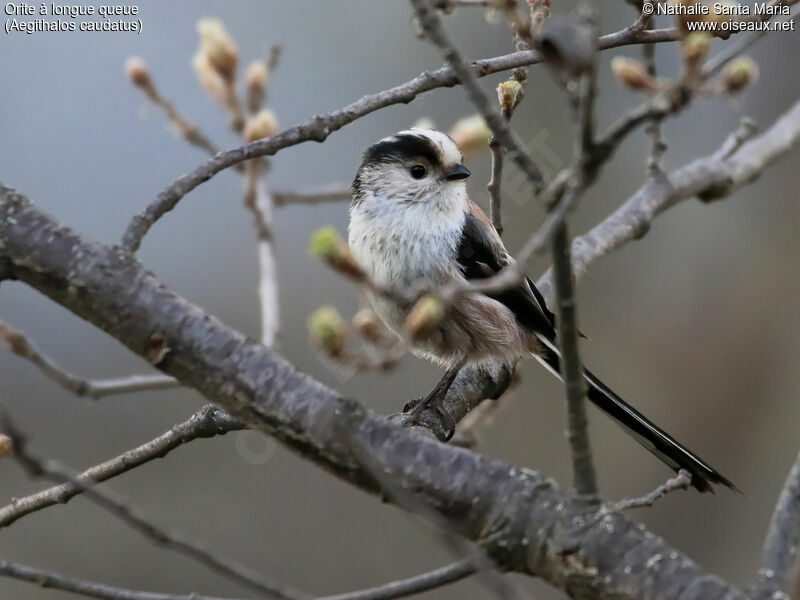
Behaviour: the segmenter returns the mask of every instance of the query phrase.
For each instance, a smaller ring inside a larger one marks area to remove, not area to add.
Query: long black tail
[[[713,484],[722,484],[738,492],[736,486],[718,472],[624,401],[589,371],[585,369],[584,376],[588,384],[587,398],[596,406],[616,422],[639,443],[676,472],[683,468],[691,474],[693,487],[702,492],[713,492]],[[536,358],[555,375],[560,378],[560,369],[559,350],[548,340],[540,338],[543,344],[543,352]]]

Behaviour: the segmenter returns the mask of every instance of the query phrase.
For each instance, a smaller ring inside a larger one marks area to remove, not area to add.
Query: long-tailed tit
[[[437,289],[451,282],[486,278],[514,262],[486,215],[467,195],[465,179],[470,175],[458,146],[447,135],[433,130],[412,129],[384,139],[368,148],[353,183],[348,244],[365,273],[378,285],[402,293],[412,289]],[[496,293],[472,293],[459,296],[449,307],[435,334],[415,344],[414,352],[447,367],[447,372],[435,388],[412,409],[416,419],[427,406],[437,408],[462,366],[490,358],[509,358],[532,355],[558,377],[560,369],[554,316],[533,283],[526,279],[523,283]],[[617,396],[587,369],[584,374],[588,387],[588,399],[625,429],[634,439],[674,470],[686,469],[692,476],[692,485],[700,491],[711,491],[713,483],[735,488],[731,482]],[[387,297],[369,294],[374,310],[391,330],[402,332],[410,308]]]

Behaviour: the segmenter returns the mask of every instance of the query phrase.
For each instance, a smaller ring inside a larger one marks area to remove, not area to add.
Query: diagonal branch
[[[605,515],[598,523],[589,525],[571,509],[574,497],[537,473],[436,442],[432,437],[401,429],[352,400],[348,400],[296,370],[278,354],[232,330],[168,288],[127,254],[97,243],[88,242],[37,209],[20,195],[0,186],[0,259],[8,263],[7,274],[28,284],[111,335],[140,356],[152,351],[152,335],[157,332],[167,350],[157,367],[204,394],[231,415],[276,438],[302,456],[356,486],[377,494],[382,488],[352,450],[355,445],[370,455],[370,462],[408,494],[480,545],[500,568],[538,575],[557,586],[569,588],[579,578],[587,597],[654,600],[678,593],[685,600],[717,598],[743,599],[741,591],[704,571],[680,552],[619,514]],[[646,568],[654,553],[664,557],[656,570]],[[77,284],[85,291],[79,294],[71,293]]]
[[[783,598],[780,591],[788,589],[793,571],[796,566],[800,544],[800,454],[791,469],[779,498],[769,527],[764,546],[761,567],[758,574],[758,579],[751,588],[750,595],[754,600]]]
[[[162,458],[168,453],[184,444],[199,438],[208,438],[243,429],[244,425],[212,405],[207,405],[186,421],[175,426],[160,436],[140,446],[93,467],[75,476],[75,482],[66,482],[22,498],[16,498],[9,504],[0,508],[0,528],[8,526],[23,516],[54,505],[67,503],[70,499],[84,492],[87,487],[120,475],[158,458]]]
[[[450,87],[459,83],[459,79],[451,67],[447,66],[431,71],[427,71],[409,81],[389,89],[368,95],[342,108],[315,116],[274,136],[219,153],[176,181],[160,192],[155,200],[142,212],[132,219],[123,235],[122,246],[130,252],[135,252],[139,247],[145,235],[156,221],[174,208],[185,195],[223,170],[251,158],[273,155],[284,148],[310,141],[322,142],[332,133],[350,123],[375,111],[395,104],[412,102],[419,94],[443,87]],[[598,38],[598,49],[603,50],[633,44],[674,41],[680,38],[680,32],[676,28],[644,31],[626,29]],[[476,77],[482,77],[498,72],[539,63],[543,60],[539,52],[529,50],[472,62],[470,67]]]
[[[406,579],[394,581],[381,586],[342,594],[321,597],[317,600],[388,600],[417,594],[455,582],[474,574],[478,571],[479,559],[473,558],[467,558],[443,567]]]
[[[171,594],[141,591],[115,587],[95,582],[68,577],[55,572],[40,569],[0,559],[0,575],[36,584],[44,588],[56,589],[101,600],[234,600],[224,598],[201,595],[195,593],[185,594]]]
[[[0,335],[13,353],[28,360],[40,369],[43,374],[77,396],[82,397],[87,397],[97,400],[107,396],[180,387],[180,383],[173,378],[162,374],[144,375],[134,375],[120,378],[97,380],[88,380],[77,377],[57,365],[54,361],[43,355],[34,347],[23,333],[0,320]]]
[[[734,140],[743,134],[735,132],[723,146],[725,151],[695,160],[671,173],[649,179],[637,192],[613,213],[587,233],[573,240],[572,255],[574,275],[579,280],[594,262],[626,244],[645,235],[658,215],[681,202],[698,196],[707,201],[723,198],[758,178],[765,168],[792,150],[800,140],[800,102],[796,103],[762,134],[742,143]],[[537,286],[547,299],[552,297],[552,275],[549,270],[537,281]]]
[[[527,177],[537,192],[543,187],[544,177],[536,164],[524,150],[521,144],[499,112],[493,108],[487,96],[479,86],[476,75],[470,65],[462,56],[446,33],[436,12],[427,0],[412,0],[419,23],[432,43],[438,47],[450,67],[464,87],[471,102],[479,112],[491,130],[496,142],[504,147],[509,156]]]
[[[27,437],[13,423],[0,402],[0,427],[13,441],[14,457],[23,469],[32,477],[43,477],[53,481],[67,483],[80,487],[90,500],[156,544],[175,551],[248,588],[271,597],[287,600],[306,600],[308,596],[279,582],[264,578],[247,567],[204,547],[199,543],[186,537],[182,533],[156,524],[137,508],[115,493],[92,482],[85,483],[78,479],[66,468],[56,461],[39,456],[29,449]]]

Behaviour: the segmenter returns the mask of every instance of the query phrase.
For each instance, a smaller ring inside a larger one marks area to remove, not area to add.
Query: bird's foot
[[[452,438],[455,432],[456,423],[446,410],[442,408],[439,402],[440,398],[434,394],[423,398],[419,398],[407,402],[403,409],[404,414],[410,412],[409,423],[413,425],[425,426],[427,425],[423,420],[422,416],[427,410],[431,410],[438,414],[441,427],[440,429],[444,434],[443,438],[437,432],[437,437],[446,442]]]

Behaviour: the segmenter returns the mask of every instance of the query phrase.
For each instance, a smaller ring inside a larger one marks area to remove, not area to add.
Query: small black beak
[[[454,181],[461,180],[465,179],[471,175],[471,171],[462,164],[457,164],[450,169],[445,175],[445,179],[449,181]]]

